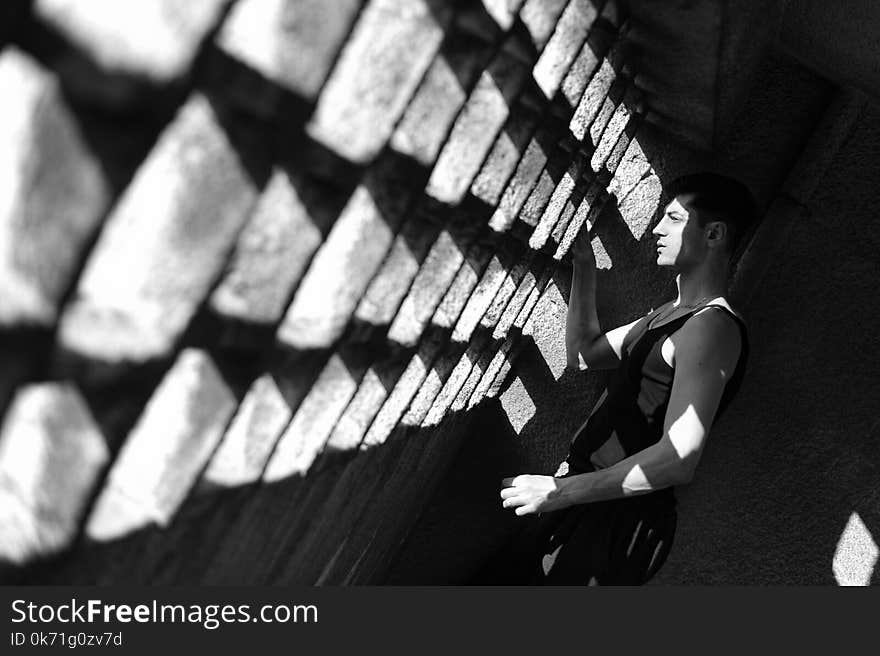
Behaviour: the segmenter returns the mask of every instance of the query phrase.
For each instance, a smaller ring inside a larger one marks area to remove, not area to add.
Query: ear
[[[726,242],[728,235],[728,228],[727,224],[721,221],[714,221],[707,223],[705,233],[710,247],[719,247]]]

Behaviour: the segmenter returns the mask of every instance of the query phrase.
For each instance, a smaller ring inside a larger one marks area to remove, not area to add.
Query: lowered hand
[[[563,479],[542,475],[519,475],[519,476],[503,479],[501,494],[503,508],[515,508],[515,514],[520,516],[557,510],[567,506],[562,494]]]

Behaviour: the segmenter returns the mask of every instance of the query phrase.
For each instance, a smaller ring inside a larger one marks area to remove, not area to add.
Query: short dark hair
[[[685,194],[693,196],[690,206],[696,210],[699,225],[703,226],[709,221],[720,221],[726,224],[731,235],[729,241],[731,255],[736,254],[743,240],[757,222],[757,208],[753,195],[743,183],[731,177],[711,172],[700,172],[679,177],[665,185],[665,192],[670,199]]]

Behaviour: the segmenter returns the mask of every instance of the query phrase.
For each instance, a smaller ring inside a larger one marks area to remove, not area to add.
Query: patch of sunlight
[[[508,389],[501,395],[500,400],[502,407],[515,431],[519,434],[527,423],[529,422],[536,412],[536,407],[528,392],[518,375],[512,382]]]
[[[837,583],[842,586],[869,586],[880,551],[875,540],[857,512],[853,512],[850,517],[839,539],[833,559],[832,568]]]

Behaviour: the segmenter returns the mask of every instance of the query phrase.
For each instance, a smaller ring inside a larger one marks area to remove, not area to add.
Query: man
[[[597,317],[595,298],[595,258],[585,229],[572,246],[573,278],[566,323],[567,364],[580,370],[615,369],[607,389],[572,441],[569,455],[555,476],[522,475],[502,481],[503,507],[513,509],[517,515],[541,515],[530,552],[535,582],[554,584],[641,584],[653,576],[667,557],[677,521],[672,487],[690,482],[714,419],[730,400],[742,377],[747,351],[745,326],[726,298],[731,259],[738,243],[754,219],[754,204],[746,187],[732,179],[707,172],[676,179],[666,190],[672,199],[652,234],[657,238],[657,264],[677,271],[677,298],[631,323],[603,333]]]

